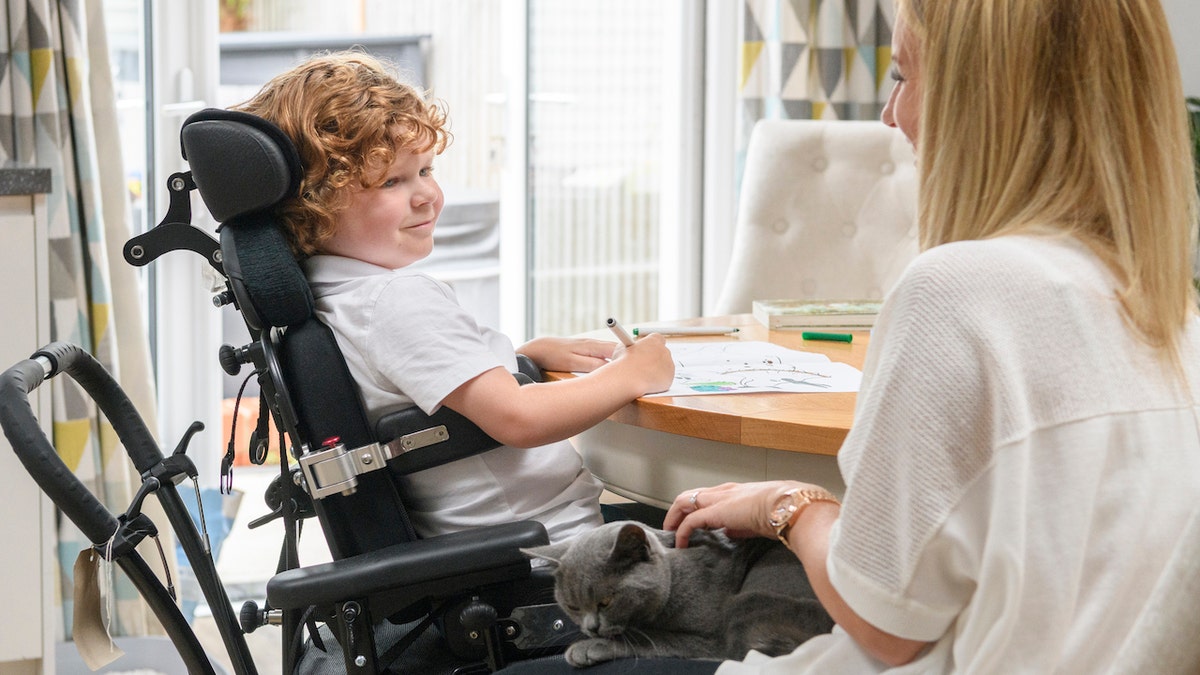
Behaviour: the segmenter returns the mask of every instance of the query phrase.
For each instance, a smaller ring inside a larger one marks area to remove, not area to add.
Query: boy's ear
[[[519,550],[528,557],[546,560],[552,568],[557,568],[560,564],[563,556],[569,547],[569,542],[560,542],[556,544],[552,544],[529,548],[523,548]]]

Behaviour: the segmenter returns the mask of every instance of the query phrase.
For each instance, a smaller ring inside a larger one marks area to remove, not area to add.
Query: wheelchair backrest
[[[209,211],[219,223],[221,260],[231,293],[252,335],[268,353],[265,371],[258,376],[273,414],[289,432],[293,455],[315,452],[335,438],[351,449],[375,442],[359,394],[331,330],[316,318],[313,297],[304,273],[291,252],[275,211],[280,201],[297,193],[303,170],[298,153],[284,132],[260,117],[236,111],[209,109],[190,115],[181,128],[181,145],[195,185]],[[334,559],[340,559],[416,538],[391,471],[378,471],[360,476],[354,494],[334,494],[313,502]]]

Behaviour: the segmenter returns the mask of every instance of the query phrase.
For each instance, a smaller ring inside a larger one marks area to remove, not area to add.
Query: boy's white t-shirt
[[[847,487],[843,511],[832,533],[828,568],[833,585],[858,614],[885,632],[935,644],[909,665],[891,670],[868,656],[842,630],[806,642],[794,654],[772,659],[753,653],[743,662],[723,663],[718,675],[825,673],[1104,673],[1128,634],[1200,499],[1200,431],[1195,403],[1200,397],[1200,321],[1191,319],[1181,348],[1190,394],[1123,323],[1110,272],[1088,248],[1069,237],[1009,236],[934,247],[914,261],[886,302],[872,337],[854,424],[838,456]]]
[[[450,287],[422,273],[384,268],[349,258],[319,254],[304,261],[315,299],[318,317],[332,329],[359,389],[372,426],[383,414],[415,405],[427,413],[435,412],[444,398],[461,385],[495,366],[516,372],[516,355],[511,341],[501,333],[479,325],[458,303]],[[545,524],[553,543],[601,524],[598,499],[603,486],[583,467],[581,458],[567,440],[527,450],[503,447],[402,478],[406,506],[419,535],[430,536],[486,525],[533,519]]]

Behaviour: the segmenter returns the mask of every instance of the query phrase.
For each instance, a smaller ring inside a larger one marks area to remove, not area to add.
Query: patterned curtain
[[[78,344],[93,354],[122,384],[152,430],[156,428],[156,409],[147,338],[133,270],[120,258],[121,247],[131,234],[128,199],[124,185],[113,85],[100,0],[9,0],[0,22],[0,161],[50,168],[53,188],[47,199],[50,268],[51,338]],[[140,482],[110,424],[97,411],[93,401],[67,376],[52,381],[54,445],[64,461],[113,513],[126,510]],[[114,634],[137,635],[162,631],[128,579],[113,564],[106,569],[115,570],[109,605],[115,609],[109,627]],[[72,568],[79,551],[91,545],[64,517],[59,519],[60,600],[65,634],[70,632]],[[143,509],[168,537],[170,532],[157,500],[148,499]],[[162,573],[158,549],[149,538],[138,549],[150,565]],[[169,561],[174,561],[173,541],[162,542]]]
[[[891,55],[891,30],[894,20],[893,0],[743,0],[743,37],[740,70],[737,140],[739,163],[744,153],[751,129],[758,120],[768,118],[801,119],[878,119],[891,88],[887,76]]]

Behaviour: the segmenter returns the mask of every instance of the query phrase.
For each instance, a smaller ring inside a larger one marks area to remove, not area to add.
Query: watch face
[[[769,518],[769,522],[771,526],[777,529],[785,525],[796,508],[793,498],[793,492],[789,491],[780,497],[772,510]]]

